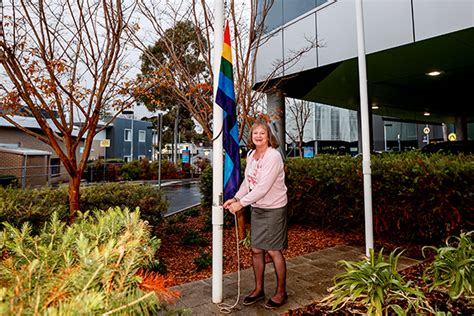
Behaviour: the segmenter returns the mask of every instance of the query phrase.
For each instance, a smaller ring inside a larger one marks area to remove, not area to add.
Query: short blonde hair
[[[256,147],[252,140],[252,134],[254,130],[258,127],[261,127],[265,129],[267,133],[269,139],[268,143],[269,147],[277,148],[279,147],[279,143],[277,139],[273,133],[272,132],[269,126],[266,122],[255,122],[251,127],[247,143],[249,148],[251,149],[255,149]]]

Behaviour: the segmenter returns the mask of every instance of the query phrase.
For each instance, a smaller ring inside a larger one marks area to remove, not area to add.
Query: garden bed
[[[173,276],[175,285],[211,277],[212,239],[212,230],[209,226],[208,211],[198,210],[169,218],[155,228],[155,235],[160,238],[162,243],[157,256],[164,265],[168,275]],[[283,252],[286,258],[298,256],[326,248],[344,244],[351,245],[363,245],[363,236],[355,233],[343,233],[321,230],[302,225],[290,225],[288,233],[289,241],[289,248]],[[229,224],[224,230],[223,247],[224,263],[223,272],[228,273],[237,271],[237,259],[235,233],[235,228]],[[240,246],[241,269],[251,268],[251,250],[243,245]],[[209,257],[208,266],[199,271],[194,259],[199,257],[204,260]],[[187,238],[183,236],[190,236],[195,238]],[[266,261],[271,262],[268,256]],[[196,232],[197,234],[192,234],[188,232]],[[208,256],[202,254],[207,252]]]
[[[412,281],[421,288],[427,300],[433,308],[435,306],[438,311],[449,312],[453,315],[474,315],[474,302],[461,298],[455,301],[452,301],[447,293],[438,291],[434,291],[430,292],[428,288],[423,281],[421,277],[425,268],[433,261],[430,259],[408,268],[400,272],[406,280],[410,280]],[[294,310],[290,310],[286,315],[291,316],[328,315],[350,315],[365,314],[367,310],[365,306],[360,306],[353,304],[348,305],[336,312],[331,312],[331,309],[327,306],[322,305],[319,301],[314,303]]]

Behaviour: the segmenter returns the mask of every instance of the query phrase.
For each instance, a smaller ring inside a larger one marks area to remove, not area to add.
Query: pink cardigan
[[[249,169],[249,163],[253,158],[255,151],[252,152],[247,158],[247,164],[245,172],[245,178],[235,196],[240,200],[241,205],[245,207],[249,205],[260,208],[279,208],[285,206],[287,203],[287,189],[285,183],[284,165],[281,155],[276,149],[269,147],[266,151],[260,162],[261,168],[258,175],[256,184],[253,190],[249,191],[248,175]]]

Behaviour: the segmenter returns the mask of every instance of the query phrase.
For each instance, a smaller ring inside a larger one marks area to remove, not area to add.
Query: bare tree
[[[308,101],[291,99],[288,99],[289,101],[287,108],[290,112],[290,115],[293,120],[292,120],[295,124],[293,130],[294,134],[287,131],[287,134],[294,142],[298,144],[299,153],[300,157],[303,157],[303,150],[304,130],[307,123],[311,115],[311,107]]]
[[[163,1],[139,0],[139,8],[152,28],[150,35],[161,42],[160,47],[167,51],[165,59],[156,58],[152,53],[150,43],[143,42],[143,38],[136,37],[136,45],[143,53],[148,62],[155,65],[156,73],[144,79],[148,87],[167,89],[173,92],[179,102],[199,122],[208,138],[212,140],[212,107],[213,62],[211,57],[214,27],[213,11],[205,0],[169,1]],[[270,37],[265,36],[264,21],[274,0],[250,1],[237,2],[232,0],[227,2],[226,10],[231,29],[232,45],[234,57],[234,79],[236,99],[239,116],[239,132],[240,138],[244,135],[243,131],[262,115],[259,105],[263,96],[261,92],[269,88],[270,81],[282,68],[284,64],[288,64],[297,60],[307,51],[316,46],[315,40],[308,40],[308,45],[285,60],[276,61],[273,69],[257,90],[252,90],[255,72],[255,56],[260,45]],[[194,35],[192,50],[197,52],[196,56],[204,63],[205,69],[197,75],[189,66],[189,59],[183,59],[181,47],[174,44],[176,36],[169,36],[168,30],[183,24],[193,27]],[[159,107],[164,105],[155,101],[155,105]]]
[[[64,0],[45,1],[19,0],[9,0],[7,4],[2,3],[2,19],[0,25],[0,62],[4,71],[0,89],[3,93],[0,99],[0,116],[24,132],[47,144],[55,151],[69,175],[69,198],[70,222],[74,221],[76,211],[79,207],[79,195],[80,181],[86,165],[101,114],[108,109],[112,109],[115,114],[112,120],[133,102],[130,92],[134,85],[126,80],[128,69],[123,63],[125,45],[128,40],[124,31],[129,28],[130,17],[136,7],[132,5],[127,7],[119,0],[84,1]],[[20,125],[14,118],[15,115],[33,116],[41,129],[40,133]],[[78,150],[82,140],[84,141],[82,155]]]

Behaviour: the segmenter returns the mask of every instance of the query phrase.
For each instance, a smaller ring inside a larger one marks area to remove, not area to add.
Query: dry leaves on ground
[[[174,278],[176,285],[211,277],[211,265],[199,272],[193,260],[204,252],[212,256],[212,231],[203,231],[209,211],[201,209],[196,216],[185,216],[186,212],[178,215],[173,220],[166,220],[156,228],[155,233],[157,237],[161,239],[162,243],[157,255],[166,265],[168,274]],[[285,257],[289,258],[301,255],[325,248],[343,244],[362,244],[363,236],[355,233],[341,233],[323,230],[301,225],[290,225],[288,231],[288,241],[289,247],[284,252]],[[223,250],[224,273],[237,272],[237,260],[235,226],[230,225],[224,229]],[[199,233],[199,236],[207,241],[207,245],[187,245],[182,243],[183,235],[193,230]],[[251,268],[251,250],[240,244],[240,253],[241,269]],[[271,261],[267,256],[267,262]]]

